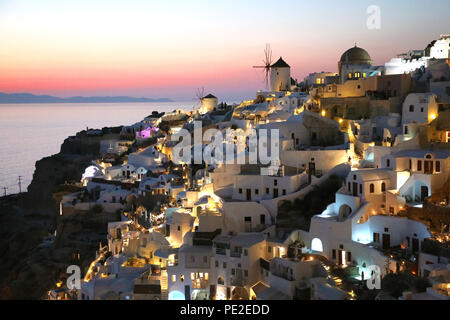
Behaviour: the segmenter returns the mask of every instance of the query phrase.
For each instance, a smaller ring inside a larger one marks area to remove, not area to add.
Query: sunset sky
[[[166,97],[178,100],[191,100],[195,95],[195,88],[201,87],[225,100],[237,100],[254,95],[255,90],[264,89],[262,72],[251,68],[262,61],[265,44],[271,43],[274,59],[280,56],[291,65],[293,77],[300,80],[311,71],[336,71],[340,55],[355,43],[369,52],[375,64],[382,65],[393,56],[411,49],[422,49],[432,40],[444,33],[450,33],[450,0],[414,1],[340,1],[330,0],[314,1],[284,0],[272,1],[250,0],[229,1],[133,0],[122,1],[108,0],[0,0],[0,92],[25,92],[60,96],[127,95],[139,97]],[[370,30],[366,28],[367,8],[371,3],[381,7],[381,30]]]

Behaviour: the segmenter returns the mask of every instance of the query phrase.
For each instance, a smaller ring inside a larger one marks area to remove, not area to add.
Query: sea
[[[0,104],[0,196],[7,194],[19,193],[19,176],[21,184],[21,192],[26,191],[28,186],[31,182],[35,168],[35,163],[42,158],[59,153],[61,145],[66,138],[88,128],[99,129],[105,127],[134,124],[155,111],[162,112],[170,112],[176,109],[193,110],[194,101],[186,102],[117,103],[74,104],[70,103],[34,104]]]

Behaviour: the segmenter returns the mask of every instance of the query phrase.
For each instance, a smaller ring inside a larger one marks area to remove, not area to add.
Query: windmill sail
[[[270,47],[270,44],[266,44],[266,49],[265,47],[264,54],[263,65],[261,66],[253,66],[253,68],[259,68],[263,69],[264,75],[264,81],[267,91],[269,88],[269,79],[272,62],[272,51]]]

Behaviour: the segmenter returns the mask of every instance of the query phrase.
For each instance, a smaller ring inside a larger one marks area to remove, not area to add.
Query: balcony
[[[216,248],[216,254],[222,255],[226,255],[226,249],[224,248]]]
[[[246,284],[246,283],[245,279],[241,276],[232,276],[230,282],[232,286],[240,287],[244,287]]]
[[[230,252],[230,256],[236,258],[241,258],[242,253],[240,252]]]
[[[288,281],[295,281],[295,279],[293,275],[289,274],[286,272],[282,272],[278,271],[274,272],[271,271],[272,275],[273,275],[280,278],[284,279]]]
[[[208,280],[207,280],[203,278],[198,278],[193,280],[192,281],[192,288],[195,289],[206,289],[208,286]]]

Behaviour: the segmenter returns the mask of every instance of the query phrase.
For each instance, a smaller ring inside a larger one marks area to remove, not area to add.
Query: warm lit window
[[[195,280],[195,273],[191,273],[191,280]]]
[[[172,282],[176,282],[176,275],[172,275]]]
[[[352,78],[352,74],[350,72],[348,75],[349,80],[350,79]]]
[[[367,75],[365,74],[367,73],[363,73],[363,76],[365,79]]]

